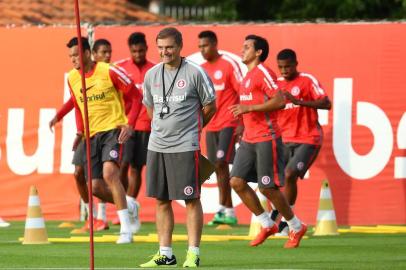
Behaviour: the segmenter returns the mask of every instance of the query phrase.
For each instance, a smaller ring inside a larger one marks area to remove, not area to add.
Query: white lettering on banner
[[[45,174],[49,173],[53,173],[54,155],[55,135],[50,130],[48,125],[49,121],[53,118],[56,112],[55,109],[40,109],[39,126],[37,131],[38,137],[38,144],[36,152],[31,156],[25,155],[23,142],[24,128],[24,109],[18,108],[12,108],[8,110],[8,120],[6,144],[7,154],[7,161],[8,165],[13,172],[18,175],[27,175],[32,173],[37,170],[37,172]]]
[[[403,113],[403,114],[398,126],[397,137],[397,144],[399,149],[403,149],[404,151],[405,156],[403,157],[395,157],[394,174],[394,178],[399,179],[401,178],[406,179],[406,127],[406,113]]]
[[[75,120],[75,109],[74,109],[66,115],[63,119],[62,132],[61,155],[60,169],[60,173],[64,173],[69,174],[74,172],[74,165],[72,164],[73,154],[72,148],[74,139],[75,139],[75,135],[77,130]],[[67,78],[69,73],[65,73],[64,80],[64,102],[68,101],[71,97],[70,93]]]
[[[328,110],[318,109],[317,112],[318,112],[318,116],[319,124],[322,126],[327,126],[328,124],[328,118],[329,112]]]
[[[373,104],[366,102],[357,102],[356,107],[356,124],[369,128],[373,135],[374,143],[372,148],[368,154],[364,155],[360,155],[354,151],[351,143],[352,129],[352,78],[340,78],[334,80],[333,132],[333,149],[337,162],[343,171],[353,178],[363,180],[374,177],[382,171],[388,162],[391,156],[393,145],[393,133],[390,121],[383,110]]]

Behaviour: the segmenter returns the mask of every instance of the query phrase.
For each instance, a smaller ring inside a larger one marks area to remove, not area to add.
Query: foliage
[[[347,20],[378,20],[387,19],[389,20],[406,19],[406,0],[265,0],[224,0],[220,1],[216,0],[166,0],[162,2],[167,6],[216,6],[221,8],[221,14],[209,19],[229,21],[232,20],[246,21],[257,20],[268,21],[282,21],[286,20],[295,21],[301,21],[323,19],[330,21]],[[132,0],[134,3],[145,4],[146,0]]]

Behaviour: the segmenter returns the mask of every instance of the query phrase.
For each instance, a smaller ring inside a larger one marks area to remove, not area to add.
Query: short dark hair
[[[159,39],[164,39],[169,37],[173,37],[177,45],[181,46],[183,45],[183,41],[181,32],[176,29],[177,28],[171,27],[165,27],[167,28],[163,28],[158,34],[156,38],[156,42]]]
[[[111,48],[111,43],[106,39],[97,39],[94,44],[93,47],[93,52],[97,52],[99,50],[100,46],[110,46]]]
[[[296,54],[294,50],[290,49],[287,48],[280,51],[277,56],[277,60],[291,60],[295,62],[297,62],[297,58]]]
[[[134,45],[141,44],[147,45],[146,38],[145,39],[145,34],[141,32],[133,32],[128,38],[128,46]]]
[[[83,50],[84,51],[88,50],[91,51],[90,45],[88,39],[84,37],[81,37]],[[75,46],[78,46],[78,38],[76,37],[74,37],[70,39],[70,41],[65,45],[69,48],[71,48]]]
[[[215,33],[215,32],[208,30],[204,31],[203,31],[199,33],[198,38],[205,38],[209,39],[212,43],[217,43],[217,37]]]
[[[246,36],[245,40],[254,40],[254,47],[256,51],[261,50],[262,50],[262,52],[259,58],[260,60],[260,62],[264,62],[267,58],[269,53],[269,46],[268,42],[265,38],[255,35],[249,35],[247,36]]]

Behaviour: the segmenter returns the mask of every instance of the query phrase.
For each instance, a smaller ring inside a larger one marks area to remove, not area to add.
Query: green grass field
[[[215,269],[406,269],[406,233],[400,234],[364,234],[346,233],[338,236],[324,237],[312,237],[311,228],[307,234],[309,238],[303,240],[300,248],[292,250],[283,250],[284,239],[270,239],[257,248],[249,247],[247,241],[203,242],[201,246],[201,267]],[[46,245],[23,245],[17,240],[24,235],[24,222],[13,222],[9,228],[0,228],[0,269],[85,269],[89,267],[89,243],[54,243]],[[135,243],[126,245],[117,245],[113,243],[95,243],[95,269],[112,269],[137,268],[139,264],[144,262],[157,251],[158,243]],[[61,222],[46,222],[48,237],[70,237],[70,229],[61,229],[56,226]],[[205,226],[203,234],[223,234],[246,235],[248,231],[248,226],[240,226],[227,231],[221,231]],[[178,265],[182,264],[186,254],[187,242],[174,242],[173,248],[178,260]],[[155,225],[151,223],[144,223],[139,235],[145,235],[155,232]],[[96,233],[95,236],[106,234],[118,234],[118,226],[114,226],[104,233]],[[184,234],[186,230],[184,225],[176,224],[175,233]]]

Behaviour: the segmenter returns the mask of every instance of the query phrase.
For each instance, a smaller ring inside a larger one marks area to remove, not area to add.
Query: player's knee
[[[243,179],[236,177],[232,177],[230,181],[230,186],[237,192],[243,189],[244,189],[246,183]]]
[[[115,164],[111,162],[106,162],[103,167],[103,179],[104,179],[109,183],[120,180],[120,173],[119,169],[116,164]]]
[[[100,180],[96,180],[98,181],[92,181],[92,194],[97,197],[102,193],[102,189],[101,185]]]
[[[285,173],[285,177],[288,184],[295,183],[297,179],[298,175],[297,177],[297,172],[296,172],[292,170],[286,170]]]
[[[138,166],[135,167],[131,166],[130,169],[130,174],[135,177],[138,177],[141,173],[141,168]]]
[[[84,170],[83,167],[79,166],[75,166],[74,175],[75,180],[79,183],[85,182]]]
[[[215,164],[215,169],[218,170],[222,170],[222,171],[226,169],[227,167],[227,163],[225,161],[221,160],[217,160]]]
[[[265,195],[270,193],[279,192],[279,188],[276,186],[272,187],[259,187],[258,189],[261,193]]]

